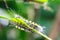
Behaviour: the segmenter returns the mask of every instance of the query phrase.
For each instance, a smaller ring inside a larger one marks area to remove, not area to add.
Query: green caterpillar
[[[36,23],[35,23],[31,21],[29,21],[21,17],[16,17],[18,18],[10,18],[15,22],[11,23],[14,24],[16,27],[16,28],[25,30],[31,32],[32,32],[30,28],[26,27],[27,25],[37,30],[38,32],[37,28],[38,28],[40,29],[38,30],[43,30],[41,26]],[[16,26],[16,25],[17,25],[18,26]],[[40,31],[40,32],[41,32],[42,31]]]

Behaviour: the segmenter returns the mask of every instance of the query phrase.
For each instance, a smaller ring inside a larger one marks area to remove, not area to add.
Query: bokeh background
[[[60,31],[59,31],[60,29],[59,28],[60,28],[60,0],[48,0],[48,3],[47,4],[44,4],[44,3],[37,3],[38,2],[30,1],[30,0],[0,0],[0,15],[6,16],[9,17],[7,14],[9,14],[7,10],[8,9],[8,7],[14,11],[15,13],[17,13],[18,15],[20,15],[26,19],[33,21],[39,24],[42,28],[44,28],[43,30],[44,30],[43,33],[53,39],[53,40],[60,40]],[[38,34],[35,34],[35,33],[29,33],[29,32],[25,32],[25,31],[20,30],[13,27],[13,25],[9,25],[9,21],[4,19],[2,19],[0,18],[0,40],[45,40],[43,39],[44,38],[38,35]],[[7,5],[9,6],[7,7]],[[6,3],[5,2],[6,1]],[[34,4],[34,3],[36,3]],[[6,4],[8,4],[6,5]],[[13,14],[13,13],[11,12]],[[7,13],[7,14],[6,13]],[[5,21],[4,20],[5,20]],[[3,25],[4,24],[4,25]]]

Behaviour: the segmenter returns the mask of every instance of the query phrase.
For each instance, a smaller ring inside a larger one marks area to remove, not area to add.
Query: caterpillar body
[[[36,31],[42,30],[43,30],[43,27],[42,27],[36,23],[31,21],[29,21],[21,17],[16,17],[16,20],[20,21],[24,20],[23,21],[32,28],[38,30]],[[18,22],[20,23],[16,22],[10,22],[15,25],[16,28],[20,29],[25,31],[32,32],[32,30],[30,28],[26,27],[26,24],[25,26],[23,22]],[[37,29],[38,27],[39,29],[40,30]],[[23,20],[18,20],[21,19]],[[41,32],[43,31],[39,31]]]

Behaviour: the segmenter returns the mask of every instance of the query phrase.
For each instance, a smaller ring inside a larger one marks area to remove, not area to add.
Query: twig
[[[3,1],[5,5],[6,9],[9,9],[8,4],[7,6],[6,0],[3,0]]]

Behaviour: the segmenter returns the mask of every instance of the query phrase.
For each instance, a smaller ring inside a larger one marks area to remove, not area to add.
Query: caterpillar
[[[36,31],[42,30],[43,30],[43,27],[42,27],[36,23],[31,21],[29,21],[21,17],[16,17],[15,19],[19,21],[20,21],[24,20],[23,21],[32,28],[38,30]],[[26,24],[25,26],[23,22],[18,22],[20,23],[16,22],[11,22],[11,24],[14,24],[16,28],[23,30],[30,32],[32,32],[32,30],[30,28],[26,27]],[[39,28],[39,30],[36,29]],[[20,20],[21,18],[22,20]],[[42,31],[40,31],[40,32],[41,32]]]

